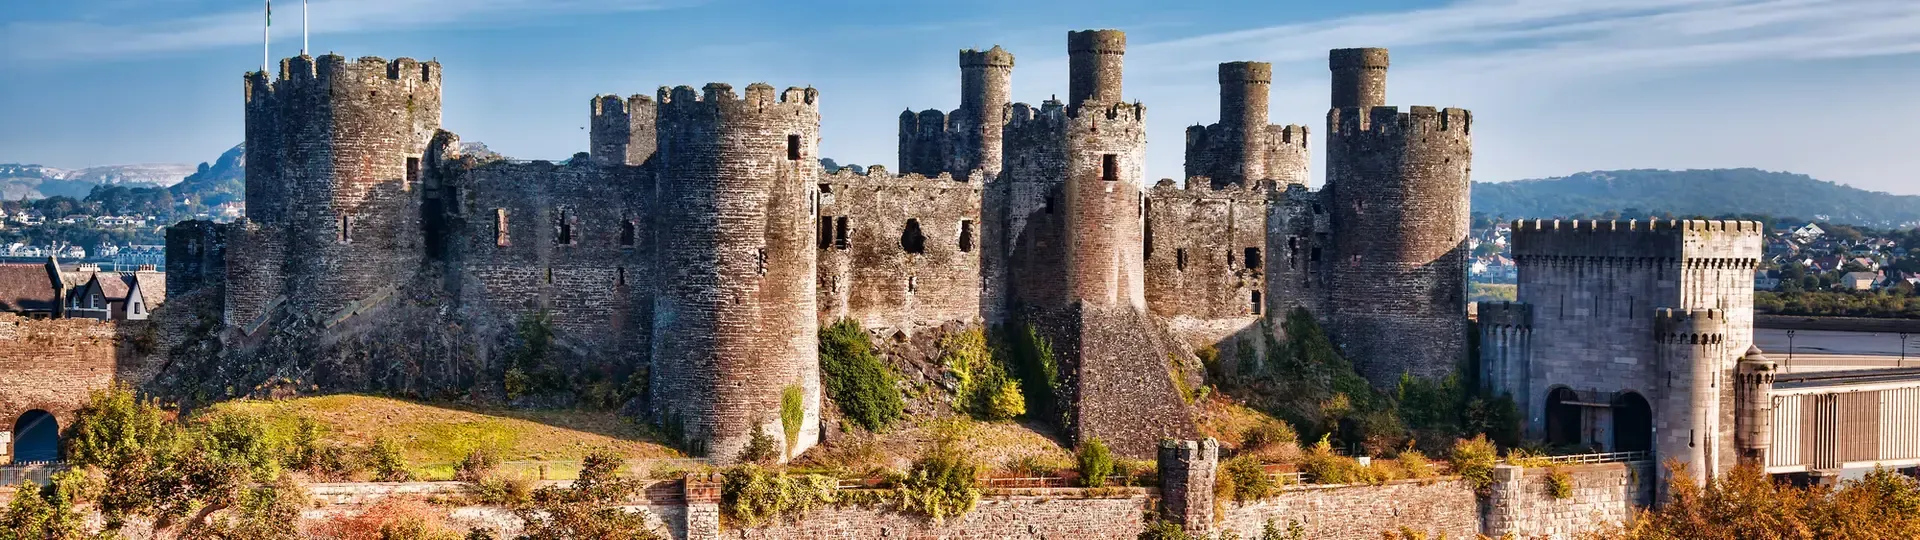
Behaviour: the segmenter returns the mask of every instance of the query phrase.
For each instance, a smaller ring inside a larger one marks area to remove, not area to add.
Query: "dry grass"
[[[1226,448],[1236,452],[1251,452],[1261,461],[1268,463],[1292,463],[1300,460],[1301,454],[1298,441],[1275,441],[1260,448],[1248,448],[1243,445],[1248,433],[1259,428],[1270,428],[1286,425],[1283,421],[1222,395],[1216,394],[1198,404],[1199,418],[1199,430],[1202,436],[1215,438]]]
[[[679,453],[657,441],[662,439],[645,426],[610,411],[531,411],[448,403],[425,403],[392,398],[352,395],[336,395],[271,401],[241,400],[215,405],[222,410],[260,415],[286,430],[301,416],[311,418],[324,427],[326,440],[359,447],[371,445],[376,438],[385,437],[400,444],[405,461],[424,479],[449,479],[458,463],[475,449],[483,449],[502,459],[502,471],[521,471],[536,474],[543,465],[549,479],[569,479],[577,472],[580,459],[595,449],[611,449],[633,462],[649,459],[682,457]]]
[[[1030,423],[984,422],[957,417],[936,419],[909,419],[901,425],[882,433],[871,433],[856,429],[852,432],[834,434],[830,443],[810,450],[794,461],[794,467],[826,469],[848,473],[863,473],[878,467],[904,471],[914,459],[924,454],[941,438],[952,440],[958,449],[1001,474],[1011,473],[1018,464],[1037,463],[1070,467],[1073,462],[1071,451],[1063,446],[1049,428]]]

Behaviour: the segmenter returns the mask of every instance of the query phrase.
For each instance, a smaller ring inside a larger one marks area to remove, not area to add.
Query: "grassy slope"
[[[578,460],[593,449],[612,449],[632,461],[683,456],[658,441],[660,437],[645,427],[610,411],[530,411],[445,403],[425,403],[390,398],[353,395],[337,395],[274,401],[234,401],[216,405],[217,409],[261,415],[288,431],[299,416],[311,417],[326,428],[328,440],[355,446],[369,446],[378,437],[387,437],[402,445],[404,458],[426,479],[450,478],[453,466],[476,448],[492,451],[512,468],[535,470],[543,463],[550,468],[549,478],[564,479],[576,473]]]

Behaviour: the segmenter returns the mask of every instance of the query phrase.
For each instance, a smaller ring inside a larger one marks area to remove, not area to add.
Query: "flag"
[[[266,0],[266,24],[269,28],[271,25],[271,0]]]

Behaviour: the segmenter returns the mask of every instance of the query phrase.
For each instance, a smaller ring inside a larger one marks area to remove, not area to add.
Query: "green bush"
[[[497,456],[483,449],[476,448],[467,455],[456,468],[454,479],[458,481],[474,482],[491,475],[500,463]]]
[[[412,480],[413,476],[407,467],[398,443],[385,437],[375,439],[373,446],[368,447],[366,461],[373,473],[375,482],[404,482]]]
[[[530,504],[514,509],[515,514],[526,524],[522,539],[561,539],[664,540],[664,536],[650,530],[650,515],[645,512],[631,512],[617,505],[640,493],[642,486],[639,482],[619,476],[618,472],[624,464],[623,459],[609,452],[597,451],[585,456],[579,476],[569,487],[548,486],[533,492]]]
[[[1078,471],[1082,487],[1096,488],[1105,486],[1108,477],[1112,475],[1114,470],[1114,461],[1108,446],[1096,438],[1091,438],[1081,446],[1077,454]]]
[[[1260,462],[1252,456],[1243,454],[1230,459],[1223,465],[1216,481],[1217,494],[1221,497],[1243,502],[1256,500],[1272,495],[1278,488],[1277,482],[1267,474]]]
[[[755,430],[752,434],[747,445],[741,451],[738,460],[747,463],[769,463],[774,461],[778,456],[776,449],[776,443],[771,436],[766,433],[763,427],[756,426]]]
[[[964,515],[975,508],[980,494],[976,483],[981,466],[946,442],[941,442],[927,455],[917,460],[905,478],[900,481],[896,490],[903,510],[918,513],[939,522],[946,518]]]
[[[74,481],[68,476],[56,475],[55,479],[46,486],[35,487],[31,484],[18,488],[4,516],[0,516],[0,540],[85,539],[85,520],[74,508]]]
[[[1397,461],[1406,472],[1408,477],[1418,479],[1432,478],[1436,474],[1430,461],[1423,453],[1415,450],[1404,450],[1397,457]]]
[[[943,337],[939,343],[942,365],[955,382],[956,405],[959,409],[979,419],[991,421],[1006,421],[1027,413],[1026,397],[1021,390],[1026,384],[1013,374],[1005,354],[999,354],[988,344],[985,332],[975,328]]]
[[[1061,373],[1051,343],[1031,324],[1021,325],[1020,330],[1006,331],[1012,334],[1006,341],[1011,343],[1012,371],[1022,383],[1021,387],[1025,396],[1026,408],[1030,414],[1044,415],[1048,416],[1064,412],[1056,400],[1062,385]]]
[[[893,375],[874,353],[869,339],[858,323],[849,319],[843,319],[820,331],[820,362],[827,393],[848,419],[868,430],[877,431],[890,426],[902,416],[904,404]]]
[[[522,317],[517,328],[515,346],[508,351],[506,361],[507,369],[503,376],[503,387],[509,399],[513,399],[568,390],[570,386],[566,376],[560,369],[554,353],[554,335],[550,314],[543,310]]]
[[[1153,520],[1140,534],[1137,540],[1192,540],[1192,536],[1188,535],[1181,525],[1167,520]]]
[[[1552,498],[1562,500],[1571,498],[1573,494],[1573,484],[1570,474],[1556,467],[1549,469],[1545,479],[1548,493]]]
[[[1496,447],[1483,436],[1478,436],[1473,439],[1461,439],[1456,442],[1450,460],[1453,470],[1477,489],[1485,489],[1492,484],[1492,472],[1499,460]]]
[[[778,518],[797,519],[818,507],[835,502],[837,481],[829,477],[817,475],[790,476],[782,472],[771,472],[749,463],[731,468],[723,473],[722,498],[722,514],[733,527],[758,527]]]
[[[1323,436],[1321,440],[1306,452],[1301,463],[1301,468],[1311,482],[1321,484],[1363,484],[1378,483],[1381,479],[1379,475],[1369,467],[1360,465],[1357,460],[1334,453],[1328,438]]]
[[[1305,528],[1296,520],[1290,519],[1287,528],[1284,532],[1278,527],[1275,519],[1268,519],[1263,526],[1260,540],[1306,540]]]

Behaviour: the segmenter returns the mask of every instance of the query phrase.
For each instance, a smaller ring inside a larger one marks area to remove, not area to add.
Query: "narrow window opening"
[[[406,160],[406,186],[412,186],[419,184],[421,172],[421,165],[420,158],[416,157],[408,157]]]
[[[350,215],[342,214],[339,219],[337,234],[337,241],[341,243],[351,243],[352,239],[352,219]]]
[[[822,216],[818,218],[817,248],[823,250],[828,249],[832,244],[834,237],[833,217]]]
[[[958,237],[958,246],[961,252],[971,252],[973,245],[973,221],[963,219],[960,223],[960,229]]]
[[[634,220],[623,220],[622,225],[620,240],[622,246],[631,247],[635,245],[636,239],[636,224]]]
[[[1322,250],[1318,247],[1314,247],[1310,249],[1309,258],[1309,262],[1319,262],[1321,259],[1321,254]]]
[[[546,283],[551,285],[554,281],[554,273],[552,267],[546,267]]]
[[[1044,210],[1046,214],[1054,214],[1055,198],[1053,194],[1049,194],[1044,201]]]
[[[496,246],[506,246],[510,245],[510,240],[508,232],[508,211],[503,208],[498,208],[495,215],[496,241]]]
[[[842,216],[837,218],[834,236],[835,240],[835,248],[843,250],[850,248],[848,217]]]
[[[1153,222],[1149,220],[1143,224],[1143,243],[1142,248],[1143,260],[1151,260],[1153,250],[1154,232]]]
[[[1244,249],[1244,255],[1243,259],[1247,269],[1259,269],[1262,265],[1260,249],[1255,247],[1248,247]]]
[[[758,274],[763,275],[767,274],[767,256],[765,248],[759,248],[756,253],[756,269]]]
[[[1119,181],[1118,163],[1116,154],[1104,154],[1102,157],[1102,179],[1106,181]]]
[[[1185,248],[1176,248],[1176,269],[1183,271],[1186,267],[1187,254]]]
[[[907,282],[908,293],[912,293],[917,291],[917,277],[913,276],[909,276]]]
[[[1258,291],[1252,291],[1250,304],[1252,314],[1258,315],[1262,313],[1262,308],[1263,304],[1262,299],[1262,293]]]
[[[616,281],[617,285],[623,287],[627,285],[625,267],[617,267],[617,272]]]
[[[925,252],[925,242],[926,238],[921,229],[918,220],[910,218],[908,219],[900,241],[904,251],[911,254],[920,254]]]
[[[801,137],[797,134],[792,134],[787,136],[787,156],[789,161],[797,161],[802,159],[800,144],[801,144]]]
[[[574,240],[573,227],[574,217],[569,209],[563,208],[558,210],[557,228],[555,240],[558,245],[574,245]]]

